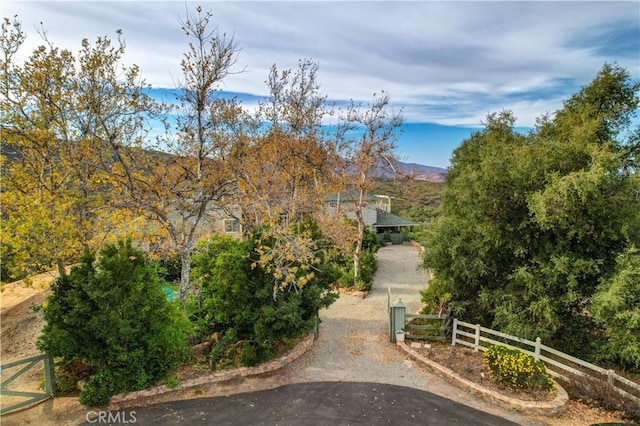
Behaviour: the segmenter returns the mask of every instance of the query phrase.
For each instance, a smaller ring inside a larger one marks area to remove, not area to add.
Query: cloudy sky
[[[628,69],[634,79],[640,79],[640,1],[541,1],[531,2],[447,1],[373,2],[351,1],[226,1],[206,2],[178,1],[42,2],[24,1],[2,1],[2,17],[18,16],[28,37],[23,50],[26,54],[42,42],[35,29],[41,22],[55,46],[78,51],[83,37],[93,41],[98,36],[116,37],[115,31],[122,28],[127,46],[124,62],[128,65],[137,64],[148,82],[154,86],[170,88],[179,76],[179,62],[188,42],[180,29],[179,18],[199,4],[212,13],[220,31],[233,34],[241,49],[238,64],[247,71],[227,78],[223,90],[244,94],[247,104],[268,93],[265,84],[269,69],[275,63],[280,69],[295,68],[299,59],[310,58],[319,63],[319,79],[322,91],[335,101],[370,101],[374,92],[385,90],[390,93],[395,109],[403,111],[405,130],[398,140],[401,155],[407,161],[447,168],[452,150],[480,124],[489,112],[511,109],[518,119],[517,126],[530,127],[538,116],[555,111],[567,97],[589,83],[605,62],[615,62]]]

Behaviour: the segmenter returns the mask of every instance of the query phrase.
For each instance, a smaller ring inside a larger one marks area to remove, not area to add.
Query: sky
[[[180,75],[179,63],[189,41],[181,31],[179,20],[198,5],[212,12],[219,31],[235,38],[240,49],[237,65],[246,71],[225,78],[221,90],[236,93],[249,109],[268,92],[265,81],[273,63],[280,69],[295,69],[300,59],[309,58],[319,64],[318,78],[321,92],[338,105],[348,101],[371,102],[374,94],[384,90],[390,94],[394,112],[402,111],[405,125],[397,140],[400,156],[404,161],[445,168],[449,166],[452,151],[469,135],[480,128],[487,114],[510,109],[517,118],[516,127],[526,129],[534,125],[536,117],[558,110],[569,96],[590,83],[606,61],[626,67],[634,80],[640,80],[640,2],[636,1],[472,1],[217,1],[213,2],[173,1],[5,1],[0,4],[1,17],[18,17],[28,37],[21,52],[26,55],[43,42],[35,28],[42,26],[55,46],[78,52],[83,38],[93,42],[99,35],[117,39],[116,30],[121,29],[126,41],[125,65],[138,65],[146,81],[156,88],[173,88]]]

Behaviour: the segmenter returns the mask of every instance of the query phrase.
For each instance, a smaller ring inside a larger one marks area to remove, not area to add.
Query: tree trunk
[[[60,277],[64,277],[67,275],[66,271],[66,267],[62,259],[59,259],[56,261],[57,265],[58,273]]]
[[[187,297],[190,283],[190,269],[191,255],[191,251],[188,247],[184,247],[181,251],[181,279],[179,293],[179,297],[180,301],[185,301]]]
[[[359,275],[360,277],[360,270],[362,250],[364,234],[364,221],[362,217],[362,213],[357,210],[356,214],[358,226],[358,237],[356,247],[354,253],[354,286],[357,286]]]

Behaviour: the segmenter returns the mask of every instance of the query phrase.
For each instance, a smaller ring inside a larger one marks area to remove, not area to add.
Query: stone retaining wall
[[[124,394],[119,394],[111,397],[110,401],[110,405],[117,404],[162,394],[173,391],[187,389],[205,384],[220,383],[243,377],[251,377],[273,372],[281,369],[298,358],[311,348],[315,339],[315,334],[310,332],[297,346],[280,357],[271,361],[251,367],[243,367],[231,369],[204,375],[196,378],[182,381],[176,386],[171,388],[165,385],[157,386]]]
[[[513,398],[485,388],[474,382],[470,381],[451,370],[423,356],[409,347],[405,342],[398,342],[397,345],[413,358],[423,363],[437,373],[459,386],[463,389],[485,400],[505,408],[520,412],[527,414],[536,414],[545,416],[556,417],[560,416],[566,412],[569,399],[567,392],[556,382],[556,398],[550,401],[526,401]]]

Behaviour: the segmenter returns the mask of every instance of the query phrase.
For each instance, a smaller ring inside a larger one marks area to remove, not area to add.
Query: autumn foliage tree
[[[65,275],[65,266],[77,260],[84,249],[97,247],[115,228],[118,223],[127,221],[126,215],[111,208],[109,197],[111,158],[115,149],[144,134],[144,116],[149,110],[137,66],[120,69],[119,63],[124,51],[123,43],[114,44],[106,37],[99,37],[94,44],[84,39],[78,55],[55,47],[41,31],[44,43],[34,51],[22,65],[16,63],[15,56],[26,37],[18,21],[5,19],[2,28],[2,96],[0,112],[2,116],[2,164],[3,246],[9,245],[14,251],[16,265],[35,265],[37,270],[55,265],[61,275]]]
[[[235,41],[211,28],[212,15],[199,7],[181,22],[183,31],[192,41],[181,62],[183,78],[178,84],[178,105],[173,112],[177,115],[174,134],[167,128],[169,137],[161,136],[156,151],[137,149],[118,157],[117,169],[114,174],[120,183],[123,205],[159,225],[168,235],[172,248],[178,252],[181,262],[180,300],[186,299],[190,281],[190,259],[197,240],[210,233],[205,222],[217,209],[224,208],[230,195],[235,194],[235,177],[230,174],[227,159],[242,127],[240,106],[233,100],[226,100],[217,96],[219,86],[225,77],[232,73],[238,53]]]
[[[329,171],[329,152],[322,127],[323,120],[331,110],[325,105],[326,95],[321,94],[317,76],[318,64],[308,59],[299,61],[297,70],[279,70],[274,64],[266,82],[270,93],[267,99],[260,103],[255,116],[251,119],[253,131],[236,152],[235,172],[238,177],[238,185],[244,219],[249,228],[264,223],[276,225],[284,219],[285,223],[317,210],[326,194]]]

